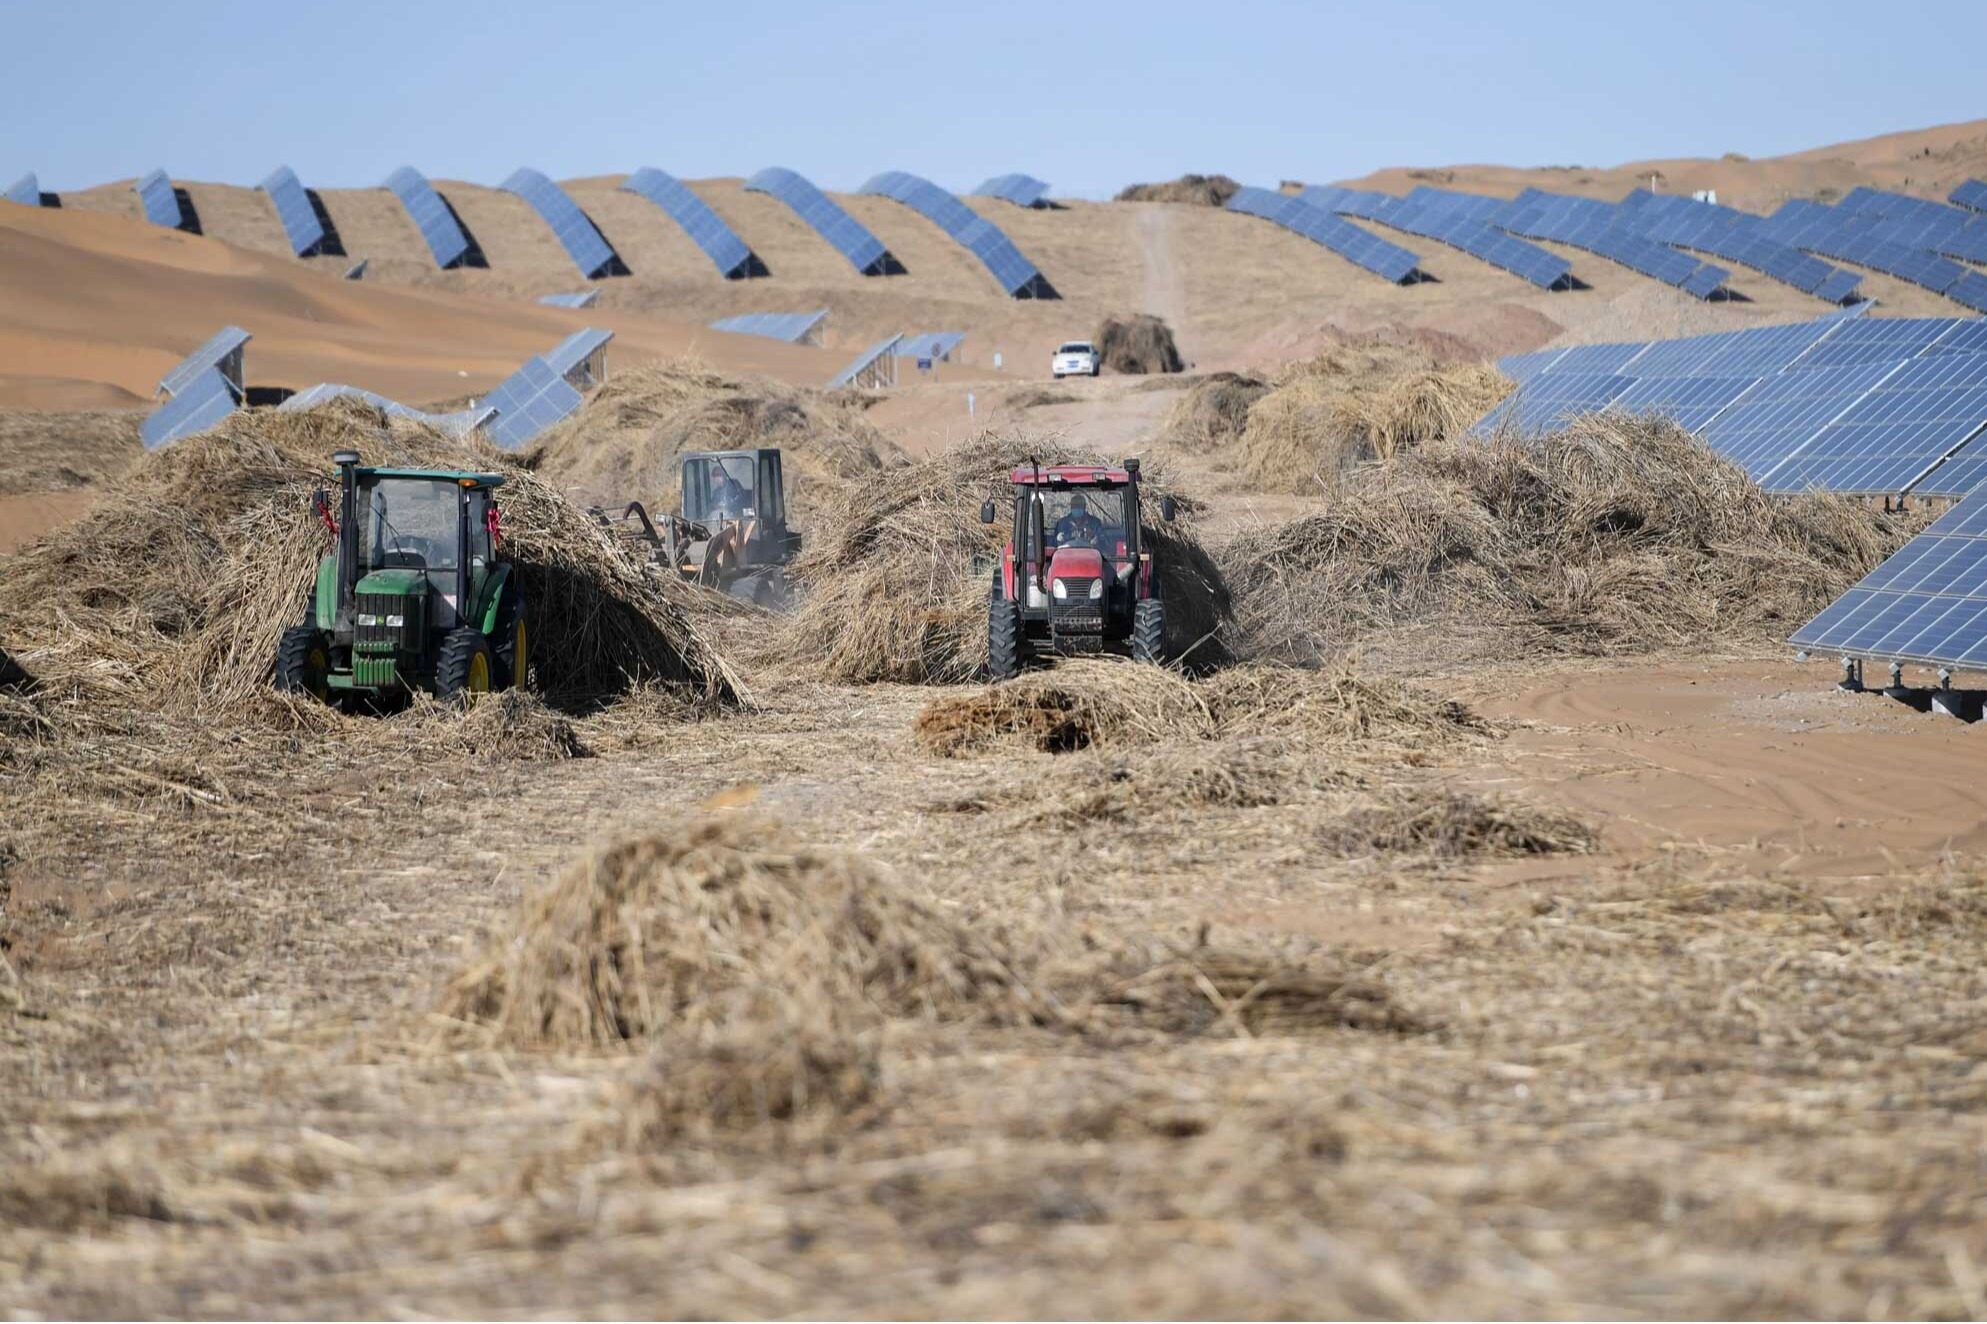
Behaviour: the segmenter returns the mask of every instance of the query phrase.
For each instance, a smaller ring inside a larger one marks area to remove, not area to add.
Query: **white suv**
[[[1098,376],[1101,368],[1101,359],[1095,347],[1089,342],[1068,342],[1061,345],[1052,357],[1052,371],[1055,378],[1060,379],[1072,375]]]

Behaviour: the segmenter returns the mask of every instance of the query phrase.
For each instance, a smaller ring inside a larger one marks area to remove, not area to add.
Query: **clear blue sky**
[[[1098,196],[1131,181],[1218,170],[1252,183],[1349,177],[1382,166],[1478,162],[1597,165],[1657,156],[1775,153],[1987,114],[1982,0],[1604,3],[1587,0],[1394,0],[1355,4],[1212,0],[1206,3],[778,3],[738,0],[633,5],[542,0],[430,5],[411,0],[308,4],[287,0],[0,0],[0,184],[34,168],[46,189],[74,188],[163,167],[177,177],[253,184],[280,162],[316,186],[375,185],[395,165],[492,184],[524,162],[563,178],[649,165],[693,178],[788,164],[830,188],[852,188],[878,169],[907,168],[961,189],[1009,169],[1032,172],[1069,196]]]

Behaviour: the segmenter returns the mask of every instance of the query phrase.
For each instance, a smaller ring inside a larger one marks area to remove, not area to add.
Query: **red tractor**
[[[1140,662],[1165,663],[1165,618],[1159,580],[1141,521],[1139,460],[1127,459],[1122,468],[1087,465],[1041,465],[1031,461],[1009,475],[1016,493],[1011,536],[991,577],[988,632],[990,674],[996,680],[1012,677],[1037,653],[1068,655],[1116,652]],[[1172,522],[1177,511],[1170,495],[1161,501],[1161,519]],[[992,525],[998,516],[995,501],[982,505],[981,521]]]

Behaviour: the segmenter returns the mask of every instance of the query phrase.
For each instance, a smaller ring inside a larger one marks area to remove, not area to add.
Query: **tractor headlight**
[[[356,618],[357,624],[361,626],[377,626],[381,623],[378,615],[364,613],[359,613]]]
[[[391,614],[386,616],[384,621],[385,625],[391,628],[400,628],[404,626],[404,616],[400,614]]]
[[[1067,601],[1068,593],[1067,586],[1061,578],[1051,579],[1051,592],[1053,597],[1059,601]]]
[[[1102,600],[1104,589],[1102,578],[1091,580],[1088,596],[1091,601]]]

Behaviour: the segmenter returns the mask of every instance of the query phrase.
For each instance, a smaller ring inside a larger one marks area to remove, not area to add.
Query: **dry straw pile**
[[[1770,499],[1740,470],[1670,423],[1652,418],[1589,417],[1545,441],[1435,442],[1398,453],[1391,463],[1360,471],[1320,513],[1247,532],[1224,549],[1222,563],[1236,596],[1240,633],[1258,653],[1309,662],[1392,632],[1420,633],[1438,650],[1496,648],[1508,652],[1620,653],[1777,634],[1819,609],[1902,543],[1914,521],[1840,498],[1812,495],[1788,503]]]
[[[1185,366],[1176,346],[1172,331],[1163,319],[1149,314],[1135,314],[1126,316],[1107,316],[1100,322],[1093,336],[1093,342],[1104,368],[1114,373],[1138,375],[1180,373]]]
[[[1008,475],[1022,463],[1100,462],[1098,457],[1070,453],[1052,442],[1028,442],[988,433],[838,495],[824,513],[793,573],[805,596],[781,644],[785,660],[822,679],[844,683],[965,681],[983,673],[986,661],[986,616],[992,573],[1009,534],[1013,495]],[[1170,528],[1151,518],[1169,487],[1163,468],[1147,466],[1142,486],[1153,553],[1168,606],[1169,644],[1191,662],[1216,661],[1230,602],[1217,569],[1192,532],[1193,503],[1181,498],[1182,521]],[[991,498],[1001,514],[993,525],[980,523],[980,505]]]
[[[1341,345],[1289,370],[1248,407],[1241,435],[1241,466],[1252,487],[1262,491],[1316,493],[1333,491],[1347,469],[1366,461],[1390,459],[1420,444],[1460,436],[1508,393],[1512,385],[1492,368],[1471,364],[1443,366],[1425,350],[1412,346],[1359,340]],[[1175,414],[1181,439],[1190,444],[1195,436],[1191,418]],[[1202,391],[1222,389],[1210,383]]]
[[[803,528],[833,488],[903,462],[902,452],[864,418],[861,397],[834,395],[757,377],[732,378],[689,358],[621,371],[588,396],[580,410],[553,430],[535,447],[538,472],[602,505],[638,499],[653,509],[675,509],[680,501],[679,458],[685,451],[780,448],[791,520]]]
[[[1161,434],[1166,441],[1185,450],[1198,453],[1218,452],[1240,441],[1244,433],[1252,407],[1273,389],[1267,382],[1254,377],[1221,370],[1197,381],[1172,405]]]
[[[508,553],[519,569],[531,607],[535,680],[548,697],[570,704],[598,700],[646,679],[668,683],[715,702],[736,698],[739,683],[684,607],[690,591],[649,577],[576,505],[542,481],[489,452],[386,417],[360,402],[341,401],[307,412],[242,411],[214,430],[149,457],[114,494],[88,515],[13,557],[0,581],[0,631],[21,662],[46,685],[170,711],[224,711],[268,694],[273,655],[282,630],[302,620],[319,557],[328,550],[329,534],[309,508],[313,489],[334,486],[333,452],[355,448],[369,464],[495,469],[507,477],[498,495]]]
[[[1238,181],[1221,174],[1206,175],[1189,173],[1167,182],[1130,185],[1122,189],[1114,198],[1120,202],[1174,202],[1222,208],[1241,187]]]

